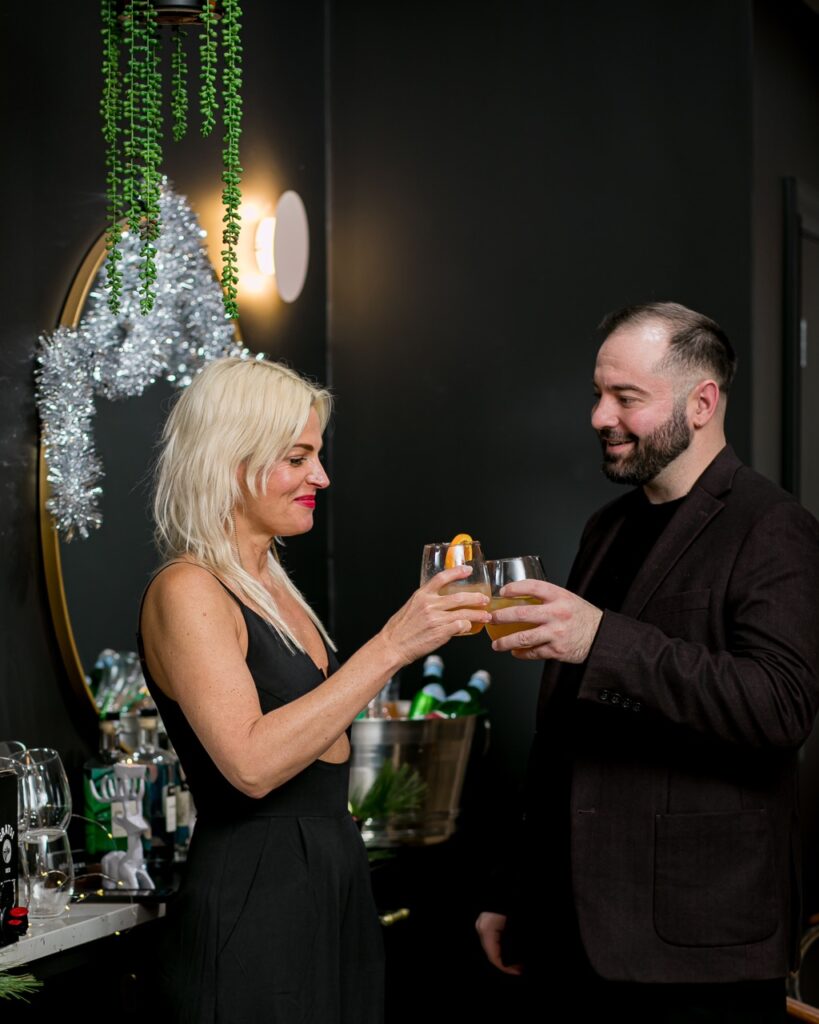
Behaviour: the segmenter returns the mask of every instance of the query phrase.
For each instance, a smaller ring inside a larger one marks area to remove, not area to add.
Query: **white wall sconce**
[[[277,290],[282,300],[291,304],[299,296],[305,283],[309,262],[309,226],[304,203],[296,192],[289,190],[281,195],[276,207],[275,216],[260,218],[255,233],[255,253],[257,268],[262,275],[275,277]]]

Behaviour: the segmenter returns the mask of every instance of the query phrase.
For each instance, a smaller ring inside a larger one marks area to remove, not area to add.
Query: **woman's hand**
[[[486,623],[492,618],[486,609],[490,601],[487,595],[458,587],[454,592],[440,593],[444,588],[469,576],[472,571],[470,566],[457,566],[436,574],[415,592],[403,607],[390,618],[381,631],[381,636],[403,664],[408,664],[441,646],[454,636],[468,633],[475,623]]]

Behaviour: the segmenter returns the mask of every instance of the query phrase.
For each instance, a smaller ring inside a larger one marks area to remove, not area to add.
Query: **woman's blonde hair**
[[[311,409],[316,409],[323,432],[331,413],[332,395],[280,363],[229,357],[210,362],[179,397],[165,425],[157,464],[154,509],[156,543],[167,561],[186,555],[212,572],[245,601],[261,610],[289,649],[303,649],[283,618],[270,593],[242,567],[237,546],[232,511],[243,502],[238,470],[244,465],[247,489],[254,495],[265,490],[268,474],[294,445],[305,428]],[[267,564],[274,581],[290,593],[309,615],[329,645],[333,646],[321,622],[295,587],[271,547]]]

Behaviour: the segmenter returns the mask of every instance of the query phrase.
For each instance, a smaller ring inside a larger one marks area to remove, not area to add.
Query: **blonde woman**
[[[394,672],[489,617],[481,595],[441,596],[441,586],[469,574],[463,567],[448,570],[417,591],[372,639],[340,666],[327,633],[277,559],[274,540],[311,530],[315,504],[330,483],[321,461],[322,435],[331,410],[330,395],[286,367],[271,362],[226,359],[211,363],[180,397],[165,426],[154,505],[158,542],[167,562],[147,588],[140,614],[140,649],[146,680],[189,780],[198,815],[182,888],[170,909],[168,939],[161,955],[167,1016],[177,1020],[320,1024],[366,1024],[382,1020],[382,941],[370,889],[367,855],[347,808],[349,725]]]

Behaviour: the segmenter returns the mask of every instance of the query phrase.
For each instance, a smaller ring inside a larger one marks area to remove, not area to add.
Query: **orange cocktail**
[[[509,623],[491,623],[486,623],[486,629],[493,640],[534,627],[534,624],[521,622]],[[530,604],[534,605],[543,603],[538,599],[526,597],[522,598],[505,598],[493,596],[487,609],[491,612],[504,608]]]
[[[449,543],[436,543],[424,545],[421,572],[421,585],[439,572],[460,565],[469,565],[472,569],[472,574],[461,581],[448,584],[441,589],[441,595],[455,595],[472,592],[491,596],[490,582],[480,543],[467,534],[457,534]],[[457,635],[465,636],[478,634],[483,628],[483,623],[477,622],[468,631]]]

